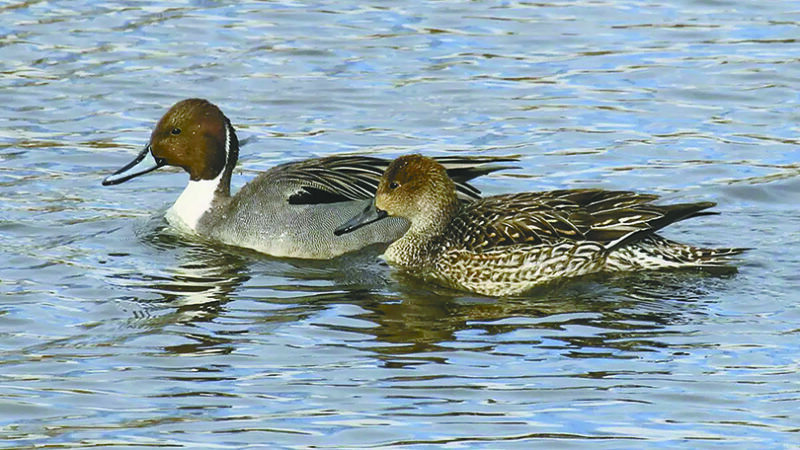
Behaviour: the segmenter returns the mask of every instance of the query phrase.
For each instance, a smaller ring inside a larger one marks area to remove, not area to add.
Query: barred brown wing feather
[[[462,240],[475,249],[487,250],[494,247],[522,244],[552,244],[566,240],[579,241],[591,241],[612,248],[639,240],[673,222],[698,215],[709,214],[701,211],[714,205],[709,202],[660,206],[649,204],[659,196],[648,194],[639,194],[627,191],[607,191],[595,189],[581,189],[541,192],[533,192],[496,196],[482,199],[464,207],[456,218],[450,233],[458,233],[458,240]]]
[[[584,240],[583,232],[563,214],[548,204],[536,201],[537,196],[531,193],[509,195],[496,196],[480,200],[466,206],[453,222],[453,231],[459,234],[462,239],[475,249],[484,249],[525,243],[535,245],[569,239]]]
[[[558,190],[541,193],[540,201],[548,201],[549,197],[555,201],[559,201],[567,207],[578,207],[591,212],[607,210],[651,202],[659,198],[653,194],[642,194],[629,191],[613,191],[598,189],[573,189],[571,190]]]

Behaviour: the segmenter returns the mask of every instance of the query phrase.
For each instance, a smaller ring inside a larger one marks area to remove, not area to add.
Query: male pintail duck
[[[149,143],[131,163],[106,178],[102,185],[118,184],[166,165],[181,167],[190,174],[190,182],[166,215],[172,225],[224,243],[282,257],[326,259],[376,243],[387,243],[399,238],[409,226],[404,218],[364,229],[362,233],[339,239],[332,234],[335,228],[371,203],[379,180],[391,160],[360,156],[325,157],[284,164],[274,167],[255,178],[232,196],[230,192],[231,175],[237,162],[239,148],[237,136],[229,120],[218,107],[203,99],[187,99],[177,103],[161,118],[151,136]],[[456,182],[459,198],[469,200],[480,198],[480,192],[466,182],[476,177],[503,168],[493,163],[517,160],[512,157],[444,157],[439,159]]]
[[[629,271],[650,269],[721,266],[744,249],[714,249],[698,248],[670,241],[654,233],[675,221],[713,213],[704,211],[715,203],[703,202],[657,206],[649,203],[657,199],[656,195],[594,189],[581,189],[523,193],[493,196],[466,203],[458,201],[454,185],[441,165],[432,159],[418,155],[407,155],[397,159],[389,165],[378,186],[374,204],[335,231],[339,236],[386,217],[402,217],[412,222],[409,231],[387,248],[383,257],[394,265],[417,272],[451,287],[492,296],[518,295],[539,284],[558,279],[604,271]]]

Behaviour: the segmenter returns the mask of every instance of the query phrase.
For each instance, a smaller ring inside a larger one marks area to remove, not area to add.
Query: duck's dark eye
[[[176,127],[172,129],[171,132],[172,135],[179,135],[181,133],[181,129],[177,127]]]
[[[399,186],[400,188],[400,184],[394,181],[389,183],[389,188],[393,190],[398,188]]]

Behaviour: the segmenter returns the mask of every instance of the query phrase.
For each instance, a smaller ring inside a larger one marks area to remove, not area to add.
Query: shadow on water
[[[364,335],[369,349],[388,365],[410,365],[437,360],[434,353],[452,348],[454,342],[463,341],[465,332],[482,336],[471,345],[491,347],[491,336],[511,334],[524,329],[530,346],[548,346],[568,357],[631,358],[634,352],[649,351],[669,345],[658,340],[672,324],[689,324],[704,314],[703,301],[725,287],[725,281],[732,273],[654,272],[610,276],[606,275],[567,281],[537,289],[525,297],[500,299],[485,298],[439,288],[392,269],[376,257],[381,251],[380,246],[328,261],[277,259],[239,249],[192,241],[169,230],[162,222],[152,223],[140,235],[146,244],[158,250],[175,254],[176,267],[153,269],[156,274],[138,273],[117,274],[124,282],[150,286],[157,299],[139,299],[144,312],[134,315],[132,327],[161,328],[177,324],[190,325],[181,332],[190,343],[164,346],[165,351],[178,354],[229,353],[235,350],[238,335],[254,332],[250,327],[296,323],[338,305],[354,305],[360,310],[350,317],[373,323],[372,327],[350,326],[340,323],[321,323],[322,328]],[[227,314],[240,315],[239,306],[229,306],[234,300],[244,300],[265,308],[248,312],[248,324],[234,334],[223,334],[197,324],[216,321]],[[154,307],[159,314],[147,313]]]

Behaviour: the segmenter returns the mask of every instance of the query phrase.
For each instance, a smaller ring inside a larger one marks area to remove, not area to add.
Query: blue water
[[[91,2],[4,2],[0,11],[0,447],[15,448],[633,448],[793,448],[799,445],[800,343],[800,141],[800,9],[795,2],[698,1],[508,2]],[[493,174],[476,183],[486,194],[575,187],[631,189],[663,195],[665,201],[715,201],[720,214],[672,225],[664,235],[699,246],[750,246],[734,273],[654,273],[575,280],[516,299],[491,299],[443,290],[399,274],[368,252],[320,262],[283,260],[193,240],[167,228],[162,215],[186,183],[186,174],[165,170],[112,187],[101,187],[102,178],[128,162],[145,144],[156,121],[176,100],[199,96],[217,103],[234,123],[244,144],[234,183],[239,187],[261,170],[290,160],[347,152],[393,157],[407,153],[521,155],[520,169]]]

